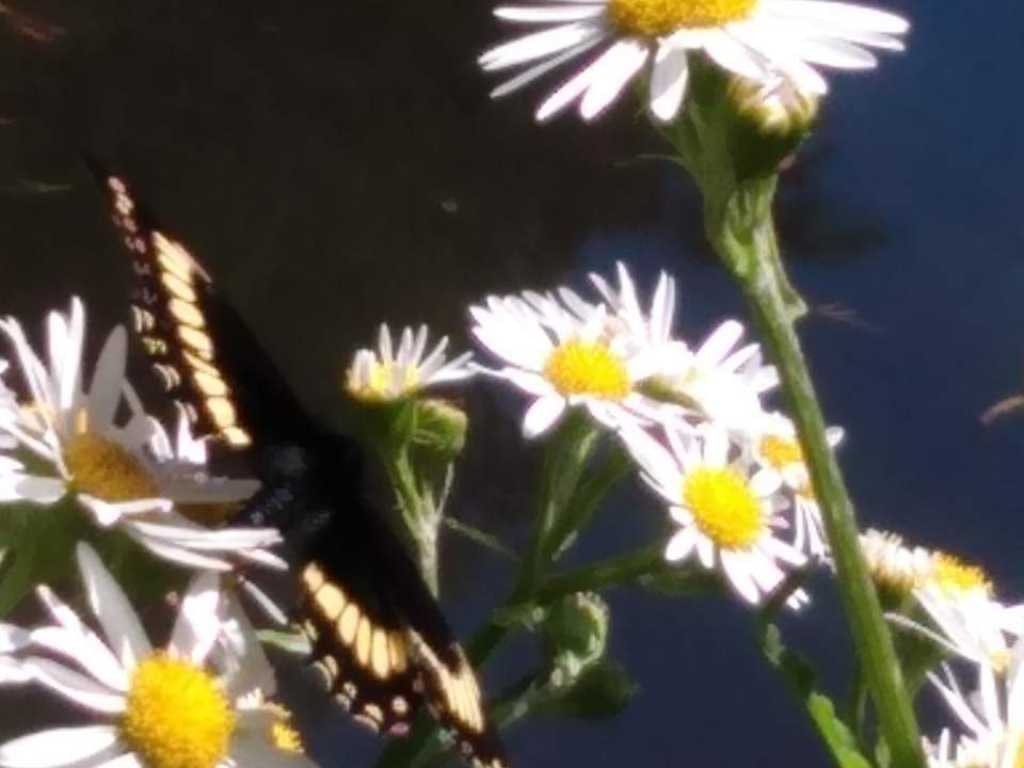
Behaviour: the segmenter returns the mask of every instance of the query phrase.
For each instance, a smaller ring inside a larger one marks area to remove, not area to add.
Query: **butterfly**
[[[298,590],[297,622],[312,644],[311,662],[331,696],[358,722],[383,733],[402,735],[423,703],[452,735],[462,756],[476,768],[507,768],[502,745],[487,717],[475,673],[409,555],[362,491],[362,452],[350,438],[324,429],[305,412],[278,370],[235,309],[219,295],[210,275],[185,246],[161,230],[136,202],[122,178],[100,174],[110,196],[112,219],[131,257],[135,281],[132,304],[133,328],[169,396],[183,409],[197,433],[249,457],[262,487],[235,519],[240,524],[277,526],[297,555]]]

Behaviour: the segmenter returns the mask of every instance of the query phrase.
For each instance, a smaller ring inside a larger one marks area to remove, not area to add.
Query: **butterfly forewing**
[[[281,440],[299,431],[293,423],[303,415],[280,374],[234,310],[217,295],[209,275],[185,246],[160,230],[135,202],[126,184],[118,177],[107,177],[106,183],[111,196],[113,219],[131,256],[136,281],[132,308],[133,324],[143,346],[167,392],[187,414],[199,436],[211,436],[234,448],[247,448],[257,441]]]
[[[121,178],[104,177],[112,199],[114,221],[131,256],[136,282],[132,312],[136,333],[169,395],[186,411],[198,434],[212,436],[235,448],[252,448],[263,455],[263,488],[240,515],[243,520],[270,519],[285,506],[299,505],[300,518],[326,521],[300,561],[298,623],[312,642],[311,662],[331,696],[359,722],[380,732],[400,735],[423,702],[452,734],[460,754],[475,767],[502,768],[507,765],[499,740],[487,720],[474,671],[451,634],[439,608],[399,541],[363,499],[351,467],[352,441],[335,435],[326,440],[310,421],[267,355],[235,310],[217,294],[210,277],[185,246],[159,229],[140,209]]]

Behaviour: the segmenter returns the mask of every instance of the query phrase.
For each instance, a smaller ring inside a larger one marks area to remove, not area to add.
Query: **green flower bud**
[[[819,100],[816,95],[805,93],[795,86],[789,78],[780,76],[766,84],[740,77],[732,77],[728,89],[728,93],[740,116],[754,126],[763,136],[780,139],[787,138],[803,138],[813,125],[818,112]]]

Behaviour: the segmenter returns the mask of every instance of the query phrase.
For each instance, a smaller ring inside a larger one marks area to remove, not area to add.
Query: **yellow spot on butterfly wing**
[[[199,329],[205,328],[205,320],[202,314],[194,304],[184,301],[178,298],[172,298],[168,304],[168,309],[178,323],[184,324]]]
[[[351,646],[355,638],[360,617],[360,610],[356,604],[353,602],[346,607],[341,616],[338,623],[338,631],[342,641],[346,645]]]
[[[370,657],[372,629],[371,623],[367,617],[363,616],[358,627],[356,641],[356,656],[361,667],[366,668],[368,665]]]
[[[213,359],[213,346],[212,342],[207,334],[195,328],[185,325],[179,325],[177,330],[179,338],[202,358],[208,361]]]
[[[339,587],[331,583],[326,583],[315,593],[314,598],[317,605],[323,614],[328,620],[333,621],[339,617],[345,607],[346,601],[344,593]]]
[[[312,595],[323,585],[326,579],[322,570],[317,563],[310,563],[304,569],[301,577],[308,592]]]
[[[378,628],[373,631],[371,658],[372,668],[374,673],[378,678],[385,679],[389,676],[390,671],[390,667],[388,643],[388,634],[383,630]]]
[[[226,397],[212,397],[206,399],[205,404],[207,411],[215,424],[220,429],[226,429],[230,427],[236,426],[236,412],[233,404]]]
[[[184,280],[175,273],[168,271],[164,271],[161,275],[161,283],[171,296],[181,300],[190,304],[195,304],[198,299],[197,293],[193,288],[189,281]]]
[[[229,390],[225,382],[218,376],[212,375],[204,371],[193,371],[193,380],[198,389],[207,397],[225,397],[229,394]]]

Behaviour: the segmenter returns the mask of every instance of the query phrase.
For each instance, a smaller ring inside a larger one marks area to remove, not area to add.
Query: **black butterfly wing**
[[[476,676],[414,564],[372,511],[350,509],[348,515],[335,517],[310,548],[310,561],[302,573],[301,586],[306,619],[302,627],[313,642],[316,664],[331,694],[360,722],[374,729],[402,735],[419,704],[424,703],[450,732],[461,755],[475,766],[502,768],[507,765],[499,738],[487,720]]]
[[[353,477],[351,442],[341,437],[323,443],[277,369],[236,312],[217,293],[209,274],[183,245],[161,231],[135,201],[121,178],[105,176],[115,223],[132,257],[137,284],[133,306],[134,328],[170,396],[185,410],[198,433],[218,439],[231,447],[280,454],[280,446],[300,446],[300,452],[312,453],[312,475],[293,485],[275,484],[277,477],[260,478],[269,484],[249,506],[271,508],[299,504],[310,521],[327,520],[307,546],[300,577],[299,623],[313,642],[313,662],[334,696],[361,724],[395,735],[405,732],[414,713],[423,702],[455,737],[460,753],[476,766],[503,768],[506,764],[499,739],[486,719],[476,676],[410,558],[379,516],[365,506]],[[331,461],[347,464],[342,471],[330,467]]]
[[[300,435],[305,425],[303,411],[269,357],[255,339],[235,310],[217,295],[210,276],[183,245],[161,231],[135,201],[124,182],[115,176],[104,179],[111,197],[112,218],[132,258],[132,265],[136,280],[132,309],[134,328],[167,392],[187,414],[198,436],[209,436],[237,449],[286,442]]]

